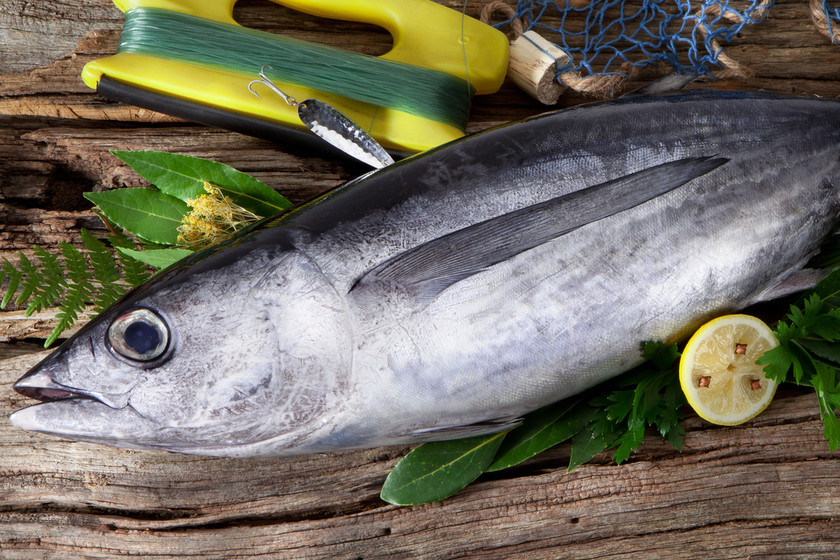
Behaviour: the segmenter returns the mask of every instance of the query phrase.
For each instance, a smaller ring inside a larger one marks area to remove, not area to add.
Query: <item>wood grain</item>
[[[229,460],[114,449],[23,432],[13,427],[5,417],[30,402],[10,389],[13,382],[43,356],[39,349],[52,324],[50,311],[27,319],[18,308],[0,313],[0,546],[0,559],[216,558],[390,558],[763,559],[840,557],[840,464],[824,442],[814,395],[784,387],[761,417],[738,428],[715,428],[688,414],[685,447],[680,454],[653,436],[625,465],[615,466],[606,454],[567,474],[569,447],[562,445],[516,468],[489,475],[445,502],[401,509],[378,500],[383,478],[408,448],[385,448],[288,459]],[[115,52],[123,15],[105,0],[61,0],[48,3],[4,0],[0,19],[0,256],[13,260],[36,244],[55,251],[58,242],[79,243],[78,228],[104,232],[81,193],[145,183],[108,151],[115,149],[155,149],[212,158],[254,175],[298,204],[358,174],[359,168],[103,99],[83,85],[78,76],[85,62]],[[762,90],[805,95],[840,96],[840,50],[813,29],[805,1],[779,0],[764,23],[746,28],[725,50],[755,74],[744,82],[724,80],[696,85],[705,88]],[[386,52],[392,41],[387,34],[368,25],[320,20],[260,0],[242,0],[234,14],[244,25],[373,54]],[[476,98],[468,127],[471,132],[546,110],[507,82],[498,94]],[[566,107],[586,100],[568,91],[559,101]],[[468,12],[476,15],[487,0],[468,2]],[[445,5],[461,10],[461,0],[444,0]]]

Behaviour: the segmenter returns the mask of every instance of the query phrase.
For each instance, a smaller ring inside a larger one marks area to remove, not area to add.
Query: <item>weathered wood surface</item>
[[[0,320],[0,403],[0,559],[116,558],[135,555],[151,558],[763,558],[836,558],[840,556],[840,467],[823,440],[814,396],[783,388],[764,415],[740,428],[712,428],[689,413],[685,448],[680,454],[652,437],[626,465],[614,466],[605,455],[567,475],[568,446],[561,446],[520,467],[488,476],[446,502],[400,509],[380,502],[377,495],[384,477],[406,448],[387,448],[294,459],[226,460],[112,449],[20,432],[4,418],[28,402],[10,389],[11,383],[39,358],[39,341],[49,328],[49,315],[27,321],[11,309]],[[37,244],[53,250],[60,241],[78,242],[78,228],[102,229],[81,196],[83,191],[143,183],[107,151],[111,149],[158,149],[213,158],[255,175],[298,203],[351,177],[358,169],[316,157],[285,152],[267,142],[195,125],[98,98],[77,78],[84,62],[114,52],[123,16],[106,0],[65,0],[47,3],[4,0],[0,16],[0,256],[10,257]],[[702,87],[743,88],[832,97],[840,96],[840,49],[813,31],[804,1],[781,0],[763,24],[746,29],[727,52],[756,72],[747,82],[721,81]],[[355,24],[330,24],[265,3],[250,1],[236,7],[242,23],[375,54],[388,50],[388,35]],[[476,99],[470,124],[471,131],[545,110],[507,83],[499,94]],[[580,95],[566,94],[560,104],[580,103]],[[485,0],[470,2],[469,13],[478,13]],[[447,0],[445,4],[460,9],[461,1]]]

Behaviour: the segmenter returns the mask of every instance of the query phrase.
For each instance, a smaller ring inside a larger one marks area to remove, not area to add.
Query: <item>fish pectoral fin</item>
[[[416,430],[410,434],[412,437],[412,441],[438,441],[465,438],[507,431],[517,427],[522,423],[522,417],[504,417],[496,419],[492,419],[466,425],[437,427],[433,428]]]
[[[816,284],[827,276],[832,271],[829,269],[816,269],[806,268],[797,271],[787,276],[775,284],[763,290],[757,294],[750,300],[749,305],[770,301],[801,292],[813,288]]]
[[[395,256],[370,270],[356,281],[350,292],[373,286],[389,286],[401,289],[420,303],[428,302],[449,286],[494,265],[591,223],[630,209],[651,200],[714,170],[728,160],[720,157],[681,158],[523,208],[471,225],[415,247]]]

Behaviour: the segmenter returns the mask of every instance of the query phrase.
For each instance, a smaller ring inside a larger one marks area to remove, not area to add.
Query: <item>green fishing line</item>
[[[454,126],[464,131],[468,116],[471,90],[466,81],[447,73],[334,48],[164,9],[138,8],[127,11],[118,52],[141,54],[231,71],[256,75],[266,64],[274,69],[265,73],[276,79],[343,96],[357,101],[394,109]]]

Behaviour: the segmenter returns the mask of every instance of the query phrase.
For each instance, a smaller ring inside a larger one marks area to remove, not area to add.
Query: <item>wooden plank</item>
[[[26,316],[23,309],[4,311],[0,311],[0,342],[17,341],[27,339],[46,339],[54,329],[59,320],[55,318],[59,308],[51,308]],[[86,322],[96,315],[90,310],[79,314],[78,322],[71,328],[63,331],[62,338],[73,336]]]

